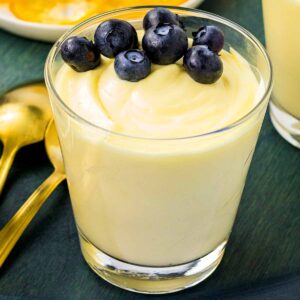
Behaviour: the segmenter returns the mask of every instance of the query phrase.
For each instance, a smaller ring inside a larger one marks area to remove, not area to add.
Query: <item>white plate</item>
[[[49,42],[54,42],[66,31],[72,27],[72,25],[52,25],[30,22],[21,20],[15,17],[5,5],[1,5],[0,8],[0,28],[4,29],[12,33],[28,38]],[[189,0],[181,6],[187,7],[194,8],[205,0]]]

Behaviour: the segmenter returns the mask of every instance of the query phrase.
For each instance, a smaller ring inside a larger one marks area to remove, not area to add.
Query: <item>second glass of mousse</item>
[[[300,27],[299,23],[300,15],[300,0],[262,0],[263,8],[267,48],[272,61],[274,72],[274,89],[270,105],[270,111],[271,119],[277,131],[291,144],[300,149],[300,84],[299,86],[300,72],[299,50],[300,46]]]
[[[261,44],[247,31],[226,19],[197,10],[178,8],[137,7],[102,14],[77,26],[60,39],[50,52],[46,65],[46,79],[63,154],[72,204],[84,257],[93,270],[104,279],[122,288],[143,293],[169,293],[192,286],[208,277],[220,263],[231,231],[269,98],[272,81],[270,62]]]

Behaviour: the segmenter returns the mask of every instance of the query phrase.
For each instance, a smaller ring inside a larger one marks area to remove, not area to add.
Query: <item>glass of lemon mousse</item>
[[[267,49],[272,60],[274,71],[274,88],[271,99],[270,106],[270,111],[271,119],[275,128],[280,134],[284,138],[295,147],[300,148],[300,86],[299,82],[300,78],[300,62],[299,58],[300,36],[300,27],[299,23],[300,15],[300,0],[262,0],[263,8]]]
[[[128,290],[144,293],[170,293],[195,285],[210,275],[220,263],[232,228],[271,91],[272,79],[270,62],[262,45],[245,29],[221,17],[197,10],[174,7],[134,7],[101,14],[80,24],[64,35],[53,47],[46,62],[45,75],[63,154],[71,199],[83,256],[92,269],[108,282]]]

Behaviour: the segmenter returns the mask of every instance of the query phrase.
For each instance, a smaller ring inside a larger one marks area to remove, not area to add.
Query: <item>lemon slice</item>
[[[6,0],[0,0],[0,2],[10,3],[10,9],[17,18],[27,21],[49,24],[68,25],[72,25],[80,22],[92,16],[102,12],[119,8],[124,7],[140,5],[178,5],[187,1],[181,0],[105,0],[101,1],[93,0],[49,0],[45,1],[41,0],[16,0],[12,1]]]
[[[95,14],[99,11],[99,1],[83,0],[50,0],[46,1],[38,0],[15,0],[10,3],[10,9],[17,18],[28,21],[35,22],[51,24],[59,24],[63,25],[70,24],[75,24]]]

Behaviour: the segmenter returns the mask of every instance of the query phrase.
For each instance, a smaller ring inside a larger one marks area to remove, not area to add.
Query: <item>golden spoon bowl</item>
[[[0,139],[3,144],[3,151],[0,163],[0,193],[1,193],[9,171],[14,159],[15,155],[19,148],[31,144],[41,141],[44,139],[46,128],[52,116],[51,109],[46,88],[44,84],[38,83],[40,84],[32,84],[18,88],[0,97]]]

